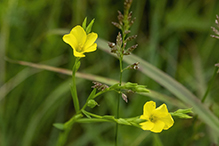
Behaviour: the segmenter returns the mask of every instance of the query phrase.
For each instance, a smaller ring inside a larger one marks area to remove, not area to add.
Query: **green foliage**
[[[64,123],[75,113],[70,93],[69,85],[72,81],[69,75],[26,67],[4,61],[4,55],[12,59],[45,64],[71,70],[74,62],[72,58],[72,50],[61,40],[62,36],[74,26],[82,23],[85,17],[96,18],[92,30],[98,33],[100,38],[113,42],[118,30],[110,22],[116,21],[117,11],[123,8],[122,1],[99,0],[49,1],[42,0],[34,1],[3,0],[0,4],[0,71],[0,146],[34,146],[43,145],[52,146],[56,145],[60,130],[54,128],[53,123]],[[218,57],[219,40],[209,37],[213,33],[210,27],[214,25],[215,15],[218,14],[219,1],[215,0],[207,1],[202,0],[188,1],[181,0],[175,1],[158,1],[134,0],[131,9],[136,20],[131,29],[131,34],[138,34],[136,41],[130,42],[128,48],[138,42],[138,48],[131,52],[170,76],[164,79],[171,78],[177,81],[193,94],[197,100],[201,100],[208,86],[209,81],[214,73],[214,65],[219,62]],[[193,145],[204,146],[218,143],[218,137],[208,125],[213,121],[207,117],[209,112],[215,117],[219,117],[218,78],[217,74],[206,99],[205,103],[198,103],[194,115],[198,114],[199,118],[185,119],[174,119],[176,124],[171,129],[163,132],[158,136],[134,127],[122,126],[120,131],[119,138],[122,145],[138,146],[151,145],[164,145],[172,146]],[[123,76],[124,81],[136,82],[142,85],[147,85],[147,89],[154,90],[145,94],[127,94],[129,103],[122,102],[120,108],[120,116],[124,119],[137,116],[142,114],[142,107],[144,103],[152,98],[161,104],[165,101],[170,111],[174,111],[179,108],[186,108],[190,103],[177,97],[175,88],[170,89],[165,85],[171,85],[166,83],[161,84],[160,80],[154,78],[141,72],[142,70],[146,71],[141,61],[137,60],[141,65],[138,72],[127,70]],[[81,119],[70,132],[71,138],[66,145],[101,145],[108,146],[114,144],[114,123],[86,123],[86,119]],[[95,52],[88,54],[81,62],[80,72],[118,80],[118,66],[117,59],[99,49]],[[116,94],[112,93],[95,98],[99,105],[91,110],[98,115],[115,115],[115,111],[108,109],[115,109]],[[92,82],[84,79],[77,79],[78,96],[80,100],[80,105],[84,105],[91,90]],[[112,80],[100,78],[112,85]],[[127,65],[135,63],[127,60]],[[106,119],[96,119],[92,120],[106,121]],[[202,113],[201,109],[208,109]],[[108,47],[106,42],[104,47]]]

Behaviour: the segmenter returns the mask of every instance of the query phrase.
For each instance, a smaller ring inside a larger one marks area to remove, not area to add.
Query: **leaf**
[[[91,32],[92,27],[95,19],[93,19],[89,24],[86,29],[86,32],[87,34]]]
[[[85,31],[86,29],[87,17],[86,16],[82,24],[82,27]]]
[[[54,123],[53,126],[60,130],[64,130],[64,124],[60,123]]]
[[[93,99],[96,94],[96,88],[94,88],[90,94],[88,98],[89,99]]]

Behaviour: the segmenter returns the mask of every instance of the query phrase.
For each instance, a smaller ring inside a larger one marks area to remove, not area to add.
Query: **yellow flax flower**
[[[140,116],[140,119],[148,120],[146,122],[140,123],[142,129],[145,130],[149,130],[153,132],[158,133],[162,132],[163,129],[166,130],[170,128],[173,125],[174,121],[172,117],[168,111],[166,104],[163,104],[157,108],[156,107],[156,103],[152,101],[151,101],[144,103],[143,115]]]
[[[92,32],[93,33],[86,34],[85,30],[81,27],[82,26],[76,25],[70,32],[70,33],[63,36],[63,41],[68,44],[73,48],[73,53],[75,57],[85,57],[84,53],[88,52],[92,52],[96,50],[97,48],[97,44],[95,42],[98,36],[97,34]]]

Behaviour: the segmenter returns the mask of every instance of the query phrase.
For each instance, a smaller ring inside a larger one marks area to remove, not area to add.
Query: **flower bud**
[[[92,99],[88,101],[88,106],[91,108],[93,108],[97,105],[99,104],[94,100]]]
[[[127,120],[120,118],[116,121],[120,124],[127,125],[131,125]]]
[[[173,116],[177,116],[177,117],[186,119],[193,118],[187,114],[190,113],[192,113],[192,108],[187,108],[189,109],[179,109],[176,111],[172,113],[169,113]]]

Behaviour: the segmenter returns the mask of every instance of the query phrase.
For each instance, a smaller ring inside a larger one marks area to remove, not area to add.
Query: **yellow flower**
[[[170,128],[173,125],[174,121],[172,117],[168,111],[166,104],[163,104],[157,108],[156,107],[156,103],[152,101],[151,101],[144,103],[143,115],[140,116],[140,119],[148,120],[146,122],[140,123],[142,129],[145,130],[149,130],[153,132],[158,133],[162,132],[163,129],[166,130]]]
[[[63,41],[68,44],[73,48],[73,53],[75,57],[85,57],[84,53],[88,52],[92,52],[96,50],[97,48],[97,44],[95,42],[98,36],[97,34],[92,32],[92,33],[87,34],[81,26],[77,25],[70,31],[70,33],[63,36]]]

